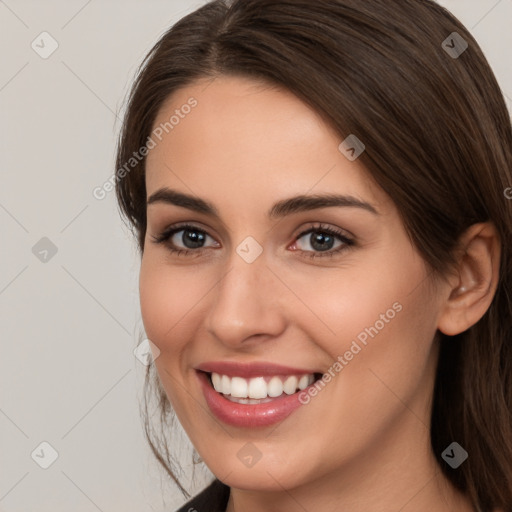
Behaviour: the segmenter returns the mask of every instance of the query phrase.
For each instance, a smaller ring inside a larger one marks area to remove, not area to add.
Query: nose
[[[250,346],[252,341],[278,337],[284,330],[286,325],[285,308],[281,302],[283,295],[282,285],[266,265],[263,254],[251,263],[247,263],[234,251],[225,273],[220,279],[212,291],[210,307],[206,319],[206,327],[208,332],[223,344],[232,348],[238,348]]]

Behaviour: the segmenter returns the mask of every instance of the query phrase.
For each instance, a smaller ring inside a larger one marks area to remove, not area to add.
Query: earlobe
[[[452,336],[463,332],[479,321],[485,314],[492,302],[498,285],[501,246],[498,232],[492,222],[474,224],[463,234],[460,240],[460,253],[458,260],[456,277],[448,281],[447,297],[442,306],[438,320],[438,329],[445,334]]]

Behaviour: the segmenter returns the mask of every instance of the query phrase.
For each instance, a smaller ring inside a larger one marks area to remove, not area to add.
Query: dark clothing
[[[175,512],[225,512],[229,498],[230,492],[230,487],[224,484],[220,480],[216,479],[200,493],[189,501]]]
[[[199,494],[190,500],[178,510],[175,512],[225,512],[229,498],[230,492],[230,487],[216,479]],[[481,508],[477,507],[477,512],[481,512]]]

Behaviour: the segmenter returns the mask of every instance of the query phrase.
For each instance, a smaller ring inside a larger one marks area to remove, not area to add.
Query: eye
[[[315,225],[306,231],[301,233],[297,238],[293,248],[308,253],[307,257],[331,257],[340,252],[346,250],[355,244],[353,240],[346,236],[342,231],[328,226],[320,225]]]
[[[152,236],[153,241],[156,243],[165,243],[172,253],[182,254],[199,253],[202,249],[207,248],[205,245],[209,239],[214,242],[213,246],[218,247],[219,245],[213,238],[204,231],[195,226],[186,224],[187,225],[175,226],[167,229],[158,236]]]
[[[331,257],[348,249],[356,243],[341,230],[320,224],[312,227],[298,235],[291,249],[300,253],[309,258]],[[151,236],[155,244],[165,244],[172,254],[187,256],[198,256],[207,248],[220,246],[214,239],[203,230],[193,225],[187,224],[183,225],[172,226],[163,231],[159,236]],[[207,246],[208,241],[214,242]]]

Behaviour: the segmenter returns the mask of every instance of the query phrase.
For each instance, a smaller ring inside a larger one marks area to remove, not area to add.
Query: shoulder
[[[175,512],[201,512],[205,511],[212,512],[225,512],[230,494],[230,488],[219,480],[215,479],[212,483],[196,496],[186,503],[179,509]]]

